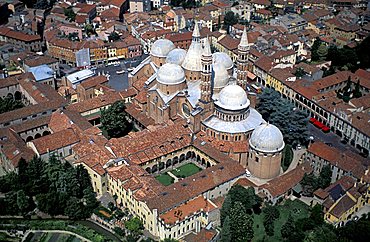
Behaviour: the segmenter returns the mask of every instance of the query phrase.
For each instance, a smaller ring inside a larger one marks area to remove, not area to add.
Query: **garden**
[[[308,218],[310,215],[309,207],[301,201],[297,200],[292,201],[287,199],[283,205],[275,206],[278,210],[280,215],[277,219],[274,220],[273,225],[273,235],[265,238],[266,234],[264,223],[264,219],[265,213],[253,214],[253,222],[254,220],[253,226],[254,236],[253,241],[282,241],[283,239],[281,233],[282,227],[288,220],[292,218],[294,222],[304,218]]]
[[[167,186],[173,183],[175,179],[167,173],[169,173],[169,172],[178,178],[185,178],[193,175],[197,173],[202,170],[201,168],[192,163],[188,163],[165,173],[157,176],[156,177],[157,180],[164,185]]]

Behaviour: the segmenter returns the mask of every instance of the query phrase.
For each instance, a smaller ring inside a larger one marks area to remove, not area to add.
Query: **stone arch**
[[[33,140],[34,138],[32,136],[28,136],[26,139],[26,142],[29,142]]]
[[[170,159],[169,158],[166,162],[166,168],[170,167],[172,164],[172,160]]]
[[[13,99],[14,99],[13,94],[12,93],[8,93],[6,97],[6,98]]]
[[[196,155],[194,151],[192,152],[191,153],[192,156],[190,157],[195,158],[196,156]]]
[[[199,155],[197,155],[197,162],[200,162],[201,159]]]
[[[179,161],[180,163],[184,161],[185,159],[185,154],[181,154],[180,157]]]
[[[158,170],[158,166],[155,164],[152,168],[152,173],[154,173]]]
[[[50,133],[50,131],[44,131],[42,135],[43,136],[49,135]]]
[[[42,137],[40,133],[36,133],[35,138],[36,139]]]
[[[177,156],[173,158],[173,165],[177,164],[179,162],[179,158]]]
[[[201,164],[203,165],[207,164],[206,163],[205,159],[203,158],[202,157]]]
[[[163,170],[165,166],[165,163],[164,162],[160,162],[159,165],[159,170]]]
[[[149,173],[151,173],[151,168],[149,167],[148,166],[145,170]]]
[[[207,168],[210,167],[211,167],[211,165],[209,161],[207,163]]]
[[[22,96],[21,92],[17,91],[14,93],[14,99],[20,101],[22,100]]]
[[[187,160],[191,158],[192,154],[191,151],[188,151],[186,154],[186,158]]]

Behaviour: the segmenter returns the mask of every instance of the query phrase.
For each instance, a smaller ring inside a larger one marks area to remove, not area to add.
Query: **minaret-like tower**
[[[201,59],[202,66],[201,77],[201,96],[200,101],[203,103],[208,103],[211,101],[212,91],[211,81],[212,71],[212,54],[210,46],[208,39],[208,35],[204,42],[204,47]]]
[[[195,21],[194,28],[192,35],[192,42],[194,42],[199,43],[201,38],[200,32],[199,28],[198,21]]]
[[[246,27],[244,27],[244,28],[240,43],[238,46],[238,50],[237,69],[237,82],[245,91],[247,82],[248,66],[248,56],[250,48],[250,46],[248,42]]]

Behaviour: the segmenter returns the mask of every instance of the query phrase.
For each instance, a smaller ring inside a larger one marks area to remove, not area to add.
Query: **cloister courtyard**
[[[196,165],[192,163],[188,163],[163,173],[157,176],[156,175],[156,179],[164,185],[167,186],[173,183],[178,181],[180,179],[188,177],[202,170],[202,168],[201,168]]]

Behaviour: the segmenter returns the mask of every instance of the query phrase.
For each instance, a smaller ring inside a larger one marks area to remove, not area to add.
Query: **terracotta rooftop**
[[[212,230],[202,229],[197,233],[191,233],[185,236],[184,238],[186,242],[207,242],[214,241],[215,236],[217,235],[217,231],[216,230]]]
[[[301,181],[305,173],[309,173],[313,170],[312,169],[308,163],[305,163],[298,166],[293,170],[289,171],[289,172],[278,177],[261,186],[260,188],[268,190],[272,197],[277,197],[287,192]]]
[[[186,218],[190,217],[200,212],[209,212],[217,208],[216,207],[212,202],[202,196],[200,196],[183,204],[160,215],[160,219],[162,219],[163,220],[165,224],[170,224],[172,225],[178,223],[182,221]]]
[[[232,50],[237,49],[240,42],[240,40],[232,37],[229,35],[225,35],[222,39],[218,41],[219,44],[223,46],[228,50]]]
[[[67,129],[45,136],[41,137],[32,141],[31,141],[34,145],[37,151],[40,155],[55,151],[64,147],[66,147],[75,144],[79,141],[79,137],[78,137],[73,129]]]
[[[39,35],[35,35],[25,34],[25,33],[13,30],[7,27],[0,27],[0,35],[10,38],[18,40],[25,42],[41,41],[41,37]]]
[[[108,83],[108,80],[106,76],[100,75],[101,76],[97,76],[91,77],[83,81],[80,85],[86,90],[91,88],[95,88],[99,85],[106,84]]]
[[[127,97],[135,96],[136,92],[133,88],[131,88],[126,91],[116,92],[108,92],[104,94],[81,102],[75,103],[72,104],[67,107],[67,110],[75,111],[81,113],[82,113],[99,108],[105,107],[112,104],[117,101],[122,100]]]
[[[175,151],[190,145],[190,129],[182,123],[179,123],[172,126],[164,127],[151,132],[145,131],[138,132],[124,137],[110,140],[110,147],[117,156],[125,158],[134,163],[140,165],[156,158]]]
[[[319,141],[314,143],[309,147],[307,151],[327,161],[332,165],[336,166],[343,170],[347,172],[358,173],[358,170],[363,170],[363,164],[364,158],[349,151],[341,151],[334,147],[331,147]],[[353,175],[360,179],[363,173]],[[356,176],[360,175],[360,177]]]

